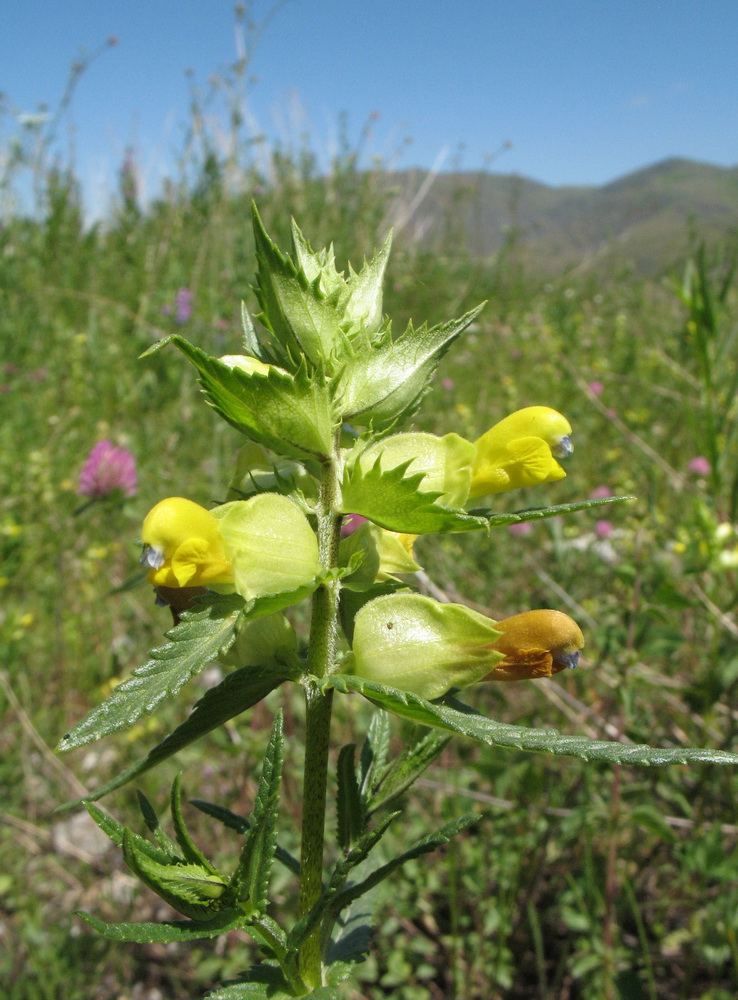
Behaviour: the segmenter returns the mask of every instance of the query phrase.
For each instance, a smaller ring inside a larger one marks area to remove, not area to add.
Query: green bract
[[[293,501],[278,494],[266,493],[257,495],[246,500],[227,503],[213,510],[234,571],[236,591],[247,600],[264,595],[294,590],[315,580],[320,570],[317,538],[306,517]]]
[[[376,598],[358,612],[354,621],[353,657],[346,670],[363,678],[418,695],[428,700],[438,698],[454,686],[462,687],[480,680],[503,658],[502,654],[488,648],[500,635],[491,620],[462,605],[443,604],[419,594],[394,594]]]
[[[435,499],[439,505],[447,507],[460,507],[465,503],[469,493],[475,449],[475,445],[454,433],[440,437],[427,433],[402,433],[383,438],[361,451],[357,460],[364,474],[369,472],[378,460],[381,470],[389,470],[405,464],[408,475],[424,474],[418,486],[420,491],[441,494]]]

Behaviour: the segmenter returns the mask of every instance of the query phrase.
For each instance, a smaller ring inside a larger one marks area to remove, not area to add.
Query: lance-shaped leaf
[[[304,266],[298,266],[287,256],[282,254],[266,233],[258,213],[254,207],[253,220],[257,259],[259,266],[256,294],[262,311],[257,317],[271,333],[287,354],[298,357],[304,355],[314,366],[329,365],[332,357],[340,355],[345,338],[344,328],[346,321],[343,306],[346,295],[345,283],[333,281],[326,254],[322,262],[314,256],[300,234],[299,245],[302,265],[308,264],[308,274]]]
[[[338,1000],[339,994],[333,986],[321,986],[307,993],[303,988],[297,991],[290,988],[281,972],[273,967],[261,965],[245,973],[239,980],[227,983],[206,994],[203,1000],[293,1000],[296,996],[303,1000]]]
[[[451,734],[435,730],[420,728],[414,741],[404,748],[399,757],[395,758],[378,785],[374,794],[366,800],[367,819],[380,809],[385,808],[388,804],[393,803],[409,789],[426,769],[438,758],[452,738]]]
[[[528,508],[509,513],[498,513],[488,509],[476,509],[470,512],[473,516],[485,517],[490,527],[498,527],[512,524],[545,519],[601,506],[607,504],[622,502],[637,499],[633,496],[627,495],[587,500],[538,508]]]
[[[738,754],[717,750],[690,747],[662,748],[636,744],[623,744],[611,741],[597,741],[584,737],[562,734],[555,730],[522,727],[496,721],[453,699],[448,699],[446,704],[432,703],[410,693],[396,690],[352,675],[335,674],[318,682],[321,687],[332,687],[344,693],[357,692],[387,711],[426,726],[469,737],[488,746],[500,746],[520,750],[578,757],[587,761],[649,766],[697,763],[738,764]]]
[[[235,813],[220,805],[193,798],[189,803],[199,809],[206,814],[214,818],[230,829],[242,834],[249,830],[251,826],[251,820]],[[275,859],[285,866],[289,871],[298,876],[300,875],[300,863],[298,859],[277,844],[274,854]]]
[[[351,343],[353,354],[347,361],[340,375],[340,392],[342,414],[345,421],[366,426],[382,427],[414,412],[426,391],[440,361],[453,342],[476,317],[483,307],[484,303],[457,319],[428,329],[424,326],[418,329],[409,326],[406,332],[395,341],[390,338],[389,328],[379,343],[368,336],[355,338]]]
[[[339,754],[337,765],[337,839],[339,847],[346,852],[364,831],[364,812],[356,773],[355,758],[356,745],[352,744],[344,745]]]
[[[259,786],[248,830],[245,835],[238,865],[231,879],[231,887],[237,898],[243,902],[248,902],[250,912],[263,912],[266,906],[270,875],[276,848],[276,822],[280,788],[283,750],[283,735],[282,716],[280,711],[275,717],[264,758]]]
[[[152,651],[151,658],[115,689],[114,693],[100,705],[89,712],[59,743],[57,750],[67,750],[79,747],[134,724],[145,714],[154,710],[164,699],[174,696],[190,679],[203,671],[233,641],[237,622],[244,606],[243,598],[236,594],[226,595],[208,593],[197,600],[196,609],[183,613],[181,623],[165,634],[169,641],[163,646]]]
[[[369,800],[384,777],[389,767],[388,763],[391,735],[389,714],[381,710],[373,713],[361,751],[359,763],[360,783],[360,790],[365,809]]]
[[[83,911],[75,911],[77,915],[107,939],[122,942],[147,944],[152,943],[167,943],[216,937],[229,931],[243,926],[244,918],[242,911],[234,909],[222,912],[205,921],[192,920],[157,923],[153,922],[133,922],[107,923]]]
[[[423,473],[407,474],[408,462],[387,471],[382,470],[380,457],[367,471],[357,462],[347,469],[342,486],[341,509],[343,513],[357,513],[392,531],[416,534],[488,530],[487,517],[470,514],[464,511],[444,508],[435,502],[441,494],[437,492],[422,492],[419,487],[424,477]]]
[[[182,857],[186,862],[200,866],[204,869],[209,870],[214,875],[220,874],[207,857],[195,844],[186,826],[182,812],[181,799],[181,774],[178,774],[173,783],[170,795],[170,808],[177,842]]]
[[[81,798],[65,804],[59,809],[67,810],[86,802],[96,801],[161,763],[204,735],[255,705],[275,688],[293,676],[292,670],[279,664],[262,667],[244,667],[229,674],[216,686],[208,690],[196,704],[188,719],[150,750],[146,756],[94,791]]]
[[[284,456],[301,459],[323,459],[330,454],[333,429],[338,421],[334,417],[326,381],[316,372],[309,374],[304,364],[293,375],[272,366],[268,373],[247,372],[237,367],[232,367],[209,355],[179,336],[173,336],[171,340],[197,368],[200,383],[211,405],[225,420],[252,439]]]

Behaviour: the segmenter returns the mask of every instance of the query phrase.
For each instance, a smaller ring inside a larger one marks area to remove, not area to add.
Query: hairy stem
[[[332,690],[323,693],[309,677],[304,681],[306,696],[306,736],[303,786],[303,805],[300,883],[298,916],[304,916],[317,901],[322,890],[323,863],[332,698]],[[335,657],[340,584],[336,581],[330,581],[318,588],[314,594],[308,658],[308,674],[321,678],[332,669]],[[337,566],[340,533],[340,516],[336,513],[338,498],[338,467],[335,461],[325,463],[321,483],[318,517],[318,535],[321,563],[324,568]],[[301,976],[309,987],[314,988],[322,984],[322,959],[319,926],[307,937],[300,947],[299,962]]]

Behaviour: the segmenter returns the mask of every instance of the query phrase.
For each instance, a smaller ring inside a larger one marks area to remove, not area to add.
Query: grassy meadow
[[[2,867],[0,878],[0,976],[8,1000],[144,1000],[201,996],[210,985],[250,964],[247,937],[172,946],[110,944],[71,914],[85,908],[108,920],[168,919],[170,911],[129,877],[118,852],[100,844],[88,819],[54,809],[117,773],[159,739],[203,690],[188,691],[147,724],[62,758],[51,749],[72,724],[143,660],[171,623],[145,583],[137,587],[140,521],[157,499],[180,494],[205,504],[224,497],[240,438],[202,402],[192,371],[173,350],[137,360],[152,343],[175,331],[214,354],[239,352],[241,299],[255,312],[250,203],[255,198],[269,233],[286,248],[291,214],[315,247],[333,240],[338,261],[361,264],[408,207],[377,167],[359,171],[359,151],[346,147],[322,176],[308,147],[262,150],[258,162],[219,147],[195,113],[177,176],[145,207],[137,199],[135,162],[122,165],[119,191],[104,222],[87,223],[73,168],[44,155],[42,133],[23,136],[5,161],[0,242],[0,469],[0,568]],[[489,260],[468,257],[450,209],[444,250],[431,254],[400,230],[388,271],[384,306],[399,331],[408,321],[438,323],[488,299],[482,318],[443,360],[436,386],[415,418],[415,428],[473,438],[515,408],[540,402],[565,412],[573,426],[575,451],[559,484],[498,498],[499,510],[585,499],[595,493],[633,494],[635,501],[490,534],[421,539],[415,550],[434,589],[499,618],[533,607],[558,607],[578,619],[587,640],[581,669],[550,682],[478,686],[471,704],[505,721],[624,741],[733,748],[738,718],[738,528],[738,302],[730,243],[699,246],[699,222],[692,253],[655,278],[635,279],[627,269],[540,277],[526,265],[525,242],[514,237]],[[411,863],[377,900],[382,931],[348,998],[411,1000],[730,1000],[738,990],[738,775],[719,767],[627,768],[472,746],[457,738],[414,790],[398,840],[422,835],[424,827],[478,808],[480,824],[441,855]],[[216,799],[235,811],[251,802],[273,709],[282,703],[290,736],[284,799],[284,827],[298,830],[302,705],[283,687],[247,715],[142,778],[140,788],[163,810],[172,776],[183,769],[189,795]],[[99,503],[79,512],[78,477],[89,450],[103,438],[129,448],[138,463],[139,493],[123,503]],[[336,718],[341,742],[362,740],[367,712],[355,699],[343,699]],[[134,788],[126,787],[102,803],[123,822],[139,824]],[[10,191],[30,176],[34,193],[30,211],[12,210]],[[218,829],[191,809],[194,833],[218,853]],[[191,308],[177,312],[180,289],[190,292]],[[286,887],[279,907],[294,907]]]

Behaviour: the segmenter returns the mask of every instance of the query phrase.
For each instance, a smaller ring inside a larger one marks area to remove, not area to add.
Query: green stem
[[[306,723],[300,882],[298,916],[303,917],[318,900],[322,891],[323,863],[332,699],[332,691],[323,692],[308,676],[304,682],[306,697]],[[308,674],[321,678],[331,670],[334,664],[338,623],[338,601],[340,589],[338,581],[330,581],[317,589],[314,594],[308,658]],[[323,469],[318,514],[318,536],[321,564],[326,569],[337,565],[340,534],[340,516],[336,514],[338,493],[337,466],[335,462],[326,462]],[[304,939],[299,951],[299,971],[307,986],[314,989],[322,984],[322,960],[320,931],[319,926]]]

